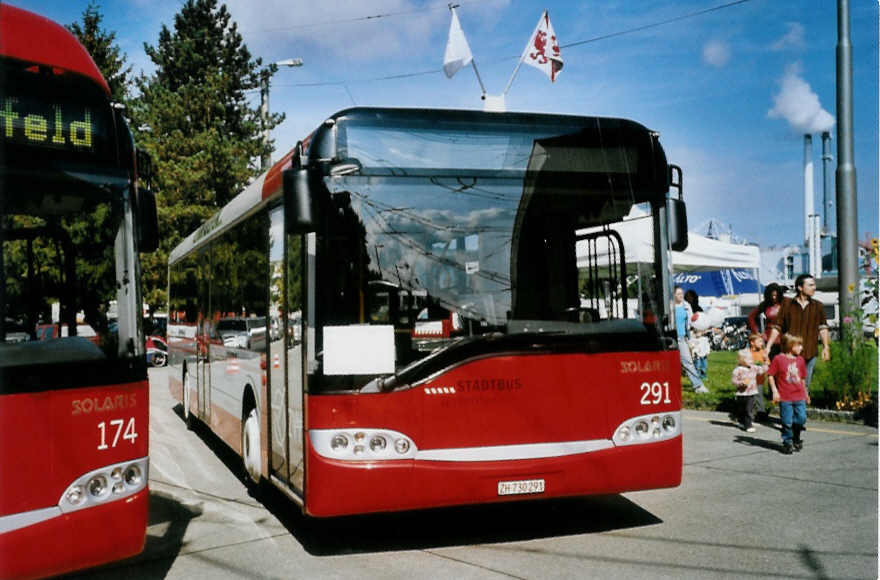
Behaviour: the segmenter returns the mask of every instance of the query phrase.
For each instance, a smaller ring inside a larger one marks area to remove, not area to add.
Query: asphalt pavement
[[[307,519],[280,493],[270,493],[256,501],[241,484],[239,459],[211,433],[186,431],[178,406],[168,395],[166,369],[151,369],[150,489],[151,507],[146,549],[139,557],[77,575],[83,578],[188,579],[261,578],[487,578],[762,578],[849,579],[878,577],[878,430],[865,426],[809,421],[802,453],[782,455],[777,428],[760,424],[752,435],[739,429],[723,413],[683,411],[685,461],[682,486],[672,489],[553,501],[539,501],[322,520]]]

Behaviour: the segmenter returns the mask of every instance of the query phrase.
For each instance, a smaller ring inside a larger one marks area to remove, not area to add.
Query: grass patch
[[[686,376],[682,377],[682,406],[686,408],[705,410],[732,411],[735,407],[735,388],[731,383],[731,374],[736,365],[737,359],[737,351],[711,351],[708,357],[707,372],[708,376],[704,383],[711,392],[704,394],[694,393],[692,384]]]
[[[682,408],[730,412],[735,410],[735,388],[731,383],[731,375],[737,361],[737,351],[711,351],[708,358],[708,378],[704,382],[710,392],[705,394],[695,394],[689,378],[682,376]],[[842,390],[834,389],[834,372],[839,371],[834,364],[840,362],[840,355],[836,361],[834,355],[837,351],[837,345],[832,345],[832,361],[826,363],[820,359],[817,363],[811,388],[812,407],[835,409],[838,398],[843,395]],[[871,345],[873,349],[871,353],[872,363],[869,367],[867,380],[873,387],[871,391],[875,402],[877,399],[877,349]],[[765,383],[765,400],[770,410],[773,408],[769,388]]]

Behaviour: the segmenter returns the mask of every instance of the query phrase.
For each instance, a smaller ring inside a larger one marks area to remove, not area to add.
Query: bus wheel
[[[190,410],[190,398],[191,400],[190,389],[191,385],[190,374],[188,370],[184,370],[183,387],[183,409],[184,419],[187,429],[192,430],[194,426],[194,418]]]
[[[261,460],[260,437],[260,427],[257,412],[255,408],[251,408],[246,414],[242,426],[242,455],[245,472],[246,481],[249,487],[254,490],[257,488],[261,480]]]

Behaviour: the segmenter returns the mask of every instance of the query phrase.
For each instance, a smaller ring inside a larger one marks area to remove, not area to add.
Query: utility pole
[[[267,70],[261,71],[260,88],[261,104],[260,108],[262,129],[262,136],[264,148],[264,152],[261,157],[261,171],[266,171],[271,163],[270,156],[267,149],[270,138],[268,125],[269,113],[269,80],[271,73]],[[303,62],[301,58],[293,58],[273,63],[279,67],[298,67],[302,66]]]
[[[854,159],[853,128],[852,51],[850,32],[849,0],[838,0],[838,41],[836,49],[837,84],[836,98],[837,114],[837,151],[838,163],[836,172],[837,223],[839,266],[838,282],[840,312],[842,316],[849,313],[859,306],[858,295],[859,288],[858,269],[856,172]]]

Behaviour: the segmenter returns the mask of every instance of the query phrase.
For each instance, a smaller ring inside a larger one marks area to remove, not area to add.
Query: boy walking
[[[806,421],[806,405],[810,400],[805,383],[807,373],[806,364],[801,354],[803,350],[803,341],[801,337],[787,333],[783,335],[781,343],[782,353],[774,358],[767,373],[774,401],[779,403],[782,428],[783,453],[788,454],[802,449],[801,433]]]

